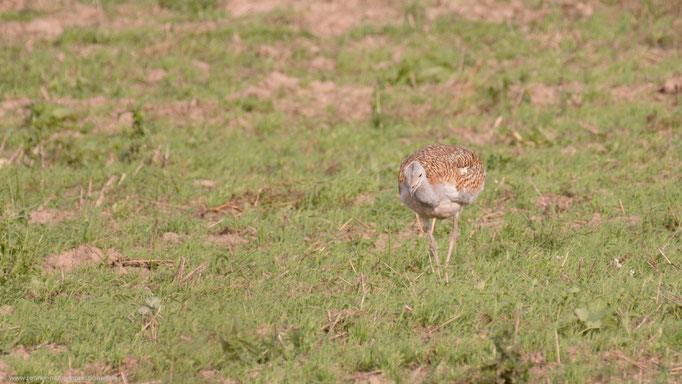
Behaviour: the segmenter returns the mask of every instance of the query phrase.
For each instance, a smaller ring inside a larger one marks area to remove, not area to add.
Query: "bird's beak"
[[[418,182],[410,186],[410,190],[409,192],[411,197],[412,197],[421,184],[421,180],[418,181]]]

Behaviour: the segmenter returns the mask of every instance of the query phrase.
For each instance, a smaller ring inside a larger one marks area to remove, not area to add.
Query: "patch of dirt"
[[[275,97],[278,92],[283,92],[295,94],[300,91],[299,83],[299,79],[287,76],[279,72],[276,71],[271,73],[258,84],[247,87],[244,91],[239,94],[240,97],[249,96],[254,96],[263,100]]]
[[[212,378],[215,376],[216,372],[216,370],[212,369],[203,369],[199,371],[199,374],[203,377],[209,379],[207,378]]]
[[[76,248],[65,251],[59,254],[52,254],[43,261],[42,266],[47,272],[52,273],[59,271],[67,273],[78,267],[101,262],[104,257],[104,255],[101,250],[95,247],[87,245],[81,245]]]
[[[625,85],[613,87],[611,90],[611,97],[616,101],[622,101],[633,102],[645,100],[655,100],[660,101],[665,99],[665,95],[657,92],[657,88],[654,84],[648,83],[649,84],[633,85]]]
[[[99,362],[92,362],[94,363],[89,363],[80,368],[74,368],[68,369],[64,371],[63,376],[77,376],[96,375],[100,375],[108,371],[108,367],[106,364]]]
[[[105,12],[100,8],[75,2],[67,6],[57,9],[50,15],[36,18],[27,22],[14,21],[0,22],[0,35],[7,40],[25,40],[41,38],[53,39],[61,35],[65,28],[77,26],[82,27],[95,26],[104,23],[107,19]],[[23,7],[19,9],[25,9],[28,7]]]
[[[257,48],[257,54],[262,57],[267,57],[279,61],[284,61],[291,56],[292,53],[290,48],[284,45],[262,45]]]
[[[682,92],[682,77],[674,77],[665,81],[660,89],[660,92],[668,94],[675,94],[681,92]]]
[[[4,13],[10,11],[18,11],[22,10],[26,8],[26,0],[5,0],[1,2],[0,3],[0,13]]]
[[[56,224],[64,220],[69,220],[76,216],[73,211],[67,211],[50,208],[45,209],[39,209],[31,212],[30,214],[29,223],[32,224]]]
[[[135,262],[130,260],[124,260],[121,254],[114,250],[110,250],[108,253],[107,265],[111,268],[115,268],[117,272],[121,274],[126,274],[132,271],[137,271],[143,274],[148,274],[152,268],[148,262],[140,261]]]
[[[139,361],[133,357],[129,356],[129,357],[124,358],[118,368],[118,372],[125,374],[128,379],[134,378],[139,366]]]
[[[571,19],[586,18],[591,16],[594,12],[594,5],[588,1],[563,0],[559,0],[554,2],[561,6],[563,14]]]
[[[617,218],[633,226],[639,225],[641,222],[641,217],[638,215],[630,215],[626,216],[624,216]]]
[[[348,377],[348,380],[353,382],[357,384],[377,384],[392,383],[393,381],[387,378],[380,373],[369,372],[367,373],[359,373]]]
[[[0,382],[5,383],[9,383],[10,381],[10,376],[14,375],[14,371],[5,363],[1,360],[0,361]]]
[[[92,122],[95,126],[95,132],[111,132],[120,124],[127,124],[128,126],[132,124],[132,113],[129,112],[130,106],[135,100],[128,98],[110,99],[102,95],[100,95],[87,99],[55,98],[49,101],[50,104],[62,106],[75,110],[76,114],[85,116],[83,122]],[[7,112],[13,113],[23,118],[28,114],[28,106],[33,103],[41,103],[45,101],[41,100],[34,100],[27,98],[4,100],[0,105],[0,118]],[[68,133],[59,131],[58,136],[65,135],[72,135],[77,138],[80,133],[74,132]],[[102,107],[108,107],[100,112],[103,108]],[[97,108],[97,112],[92,110]]]
[[[305,192],[294,188],[288,188],[280,189],[272,187],[264,187],[256,191],[249,191],[238,195],[232,196],[228,202],[215,207],[201,207],[198,213],[202,218],[210,213],[227,214],[238,216],[249,207],[281,207],[290,205],[295,208],[299,208],[305,196]]]
[[[536,206],[542,208],[544,213],[546,214],[554,212],[558,213],[563,212],[569,210],[574,201],[574,197],[567,196],[563,195],[558,195],[550,193],[546,193],[539,197],[536,203]]]
[[[549,86],[539,83],[530,84],[524,87],[516,85],[510,87],[510,96],[515,102],[523,91],[529,95],[532,104],[541,107],[558,104],[562,99],[562,94],[566,94],[567,100],[571,105],[580,106],[582,103],[582,91],[584,87],[582,83],[573,82],[554,86]]]
[[[171,117],[176,122],[183,124],[194,122],[208,122],[215,123],[220,122],[224,113],[223,109],[221,109],[217,100],[212,100],[195,98],[191,100],[168,101],[164,103],[165,104],[145,106],[144,110],[149,116],[164,117]]]
[[[586,224],[592,226],[599,227],[604,220],[605,220],[603,216],[599,212],[595,212],[591,218],[586,222]]]
[[[8,112],[16,113],[19,110],[26,108],[32,102],[31,99],[23,97],[24,98],[10,99],[4,100],[0,105],[0,117],[2,117]]]
[[[145,81],[146,81],[151,84],[157,83],[165,79],[167,75],[166,71],[162,69],[153,69],[148,71],[147,70],[145,77]]]
[[[271,0],[238,0],[234,1],[227,1],[226,8],[233,17],[242,17],[262,13],[270,12],[281,7],[287,7],[293,1]]]
[[[85,58],[89,57],[92,53],[102,48],[102,46],[98,44],[73,44],[68,47],[70,52],[79,56]],[[112,55],[115,56],[118,51],[117,49],[113,49]],[[60,58],[60,61],[63,61],[63,58]]]
[[[215,187],[217,183],[215,181],[211,180],[199,179],[200,180],[195,180],[193,183],[194,186],[199,186],[209,188],[213,188]]]
[[[168,245],[173,245],[178,244],[182,242],[183,236],[173,232],[167,232],[163,233],[162,238],[161,237],[162,242]]]
[[[659,372],[662,358],[647,355],[646,353],[629,357],[619,350],[603,351],[598,356],[588,354],[590,349],[585,346],[574,346],[561,351],[562,360],[566,359],[572,363],[579,364],[582,362],[598,361],[605,366],[618,367],[617,376],[604,377],[598,370],[593,372],[595,376],[587,378],[587,382],[602,383],[610,383],[631,382],[633,377],[644,377],[644,382],[652,382],[650,375]],[[528,354],[528,360],[534,364],[529,371],[530,377],[530,382],[542,382],[549,381],[550,373],[553,369],[560,365],[556,362],[546,362],[542,352],[534,352]]]
[[[353,205],[359,206],[365,204],[373,205],[376,197],[372,194],[360,194],[358,195],[357,195],[353,202]]]
[[[325,72],[330,72],[334,71],[336,67],[334,61],[323,56],[317,56],[310,61],[310,68],[316,71]]]
[[[4,306],[0,306],[0,317],[8,315],[12,315],[14,313],[14,309],[12,306],[8,305],[2,305]]]
[[[22,345],[17,345],[10,353],[10,357],[16,358],[20,358],[24,360],[28,360],[30,358],[30,354],[29,350],[26,346]]]
[[[210,71],[211,65],[203,61],[199,60],[193,60],[192,64],[198,71],[205,75],[207,75]]]
[[[475,1],[463,0],[451,0],[447,1],[436,1],[434,5],[426,7],[426,16],[428,20],[433,20],[443,15],[452,14],[465,19],[497,23],[509,20],[513,20],[523,24],[529,23],[542,17],[549,11],[545,9],[534,9],[526,8],[521,0],[502,1],[490,0],[479,0]]]
[[[96,1],[90,5],[84,4],[80,1],[70,0],[55,1],[51,0],[2,0],[0,4],[0,14],[2,9],[18,11],[25,10],[39,11],[45,14],[27,22],[13,21],[6,22],[0,21],[0,35],[11,41],[24,41],[39,38],[55,39],[68,27],[97,27],[107,30],[117,31],[142,25],[155,23],[157,19],[149,18],[150,14],[157,16],[161,21],[174,13],[157,5],[142,7],[135,4],[122,4],[110,7],[108,15]]]
[[[279,9],[291,9],[295,12],[298,26],[308,30],[315,35],[322,37],[337,36],[360,24],[365,23],[376,25],[391,20],[400,20],[400,14],[390,0],[343,0],[321,1],[297,0],[233,0],[227,2],[226,9],[235,17],[240,17],[269,12]]]
[[[273,99],[276,108],[292,116],[301,115],[309,118],[326,114],[331,106],[334,109],[338,117],[344,121],[364,120],[371,116],[371,96],[373,92],[373,88],[352,84],[340,85],[330,81],[311,81],[307,88],[301,87],[299,79],[287,76],[279,72],[272,72],[258,84],[250,86],[235,96],[239,97],[254,96],[262,100]]]
[[[246,230],[235,230],[228,228],[226,228],[221,231],[215,234],[208,235],[208,239],[217,245],[221,245],[235,246],[244,245],[249,243],[255,239],[255,235],[251,232]]]
[[[14,348],[10,354],[11,357],[21,358],[24,360],[28,360],[32,354],[38,350],[43,349],[47,349],[50,353],[55,354],[60,354],[65,352],[69,349],[65,346],[53,343],[47,343],[34,346],[29,346],[19,345]]]

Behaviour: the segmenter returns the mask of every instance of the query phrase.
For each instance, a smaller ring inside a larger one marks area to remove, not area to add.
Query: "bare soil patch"
[[[73,368],[65,370],[63,374],[65,376],[75,376],[96,375],[100,375],[106,372],[108,368],[106,364],[99,362],[92,362],[94,363],[89,363],[80,368]]]
[[[221,231],[215,234],[209,235],[208,239],[217,245],[222,245],[235,246],[244,245],[249,243],[255,239],[255,237],[253,233],[247,230],[238,230],[226,228]]]
[[[358,373],[348,377],[347,380],[351,381],[357,384],[381,384],[394,382],[382,375],[382,372],[378,371],[374,372],[364,372]]]
[[[57,224],[64,220],[69,220],[75,217],[75,213],[71,211],[60,210],[51,208],[45,209],[39,209],[31,212],[29,222],[31,224]]]
[[[356,196],[356,197],[353,201],[353,205],[359,206],[362,205],[366,204],[373,205],[375,200],[376,196],[372,194],[364,194],[364,193]]]
[[[291,48],[285,45],[262,45],[257,48],[257,53],[259,56],[274,59],[278,61],[283,61],[291,56],[292,52]]]
[[[334,61],[323,56],[317,56],[310,61],[310,68],[316,71],[325,72],[330,72],[335,70],[336,66]]]
[[[145,24],[154,23],[155,20],[150,18],[150,14],[157,16],[170,15],[172,12],[157,6],[150,6],[140,7],[135,4],[122,4],[110,8],[109,15],[95,1],[90,5],[74,0],[55,1],[43,0],[5,0],[0,3],[0,12],[28,10],[40,11],[46,15],[35,18],[27,22],[15,21],[0,21],[0,35],[11,41],[28,41],[41,38],[50,40],[60,36],[65,29],[71,27],[99,27],[106,30],[119,31],[123,29],[136,27]]]
[[[582,91],[584,87],[582,83],[575,82],[552,86],[548,86],[540,83],[535,83],[524,86],[517,85],[510,87],[510,95],[512,100],[516,100],[520,97],[522,92],[527,93],[529,96],[532,104],[541,107],[558,104],[562,99],[562,95],[566,96],[568,102],[573,105],[579,106],[582,102]]]
[[[91,6],[75,2],[69,5],[71,6],[53,9],[54,13],[48,16],[36,18],[28,22],[12,21],[4,22],[0,20],[0,35],[9,40],[26,40],[38,38],[43,38],[52,39],[61,35],[65,28],[77,26],[80,27],[93,26],[101,24],[107,20],[107,16],[101,8]],[[27,9],[26,4],[18,9]]]
[[[168,245],[173,245],[181,243],[183,239],[183,236],[173,232],[164,232],[161,238],[162,242]]]
[[[652,83],[647,84],[631,85],[624,85],[616,86],[611,89],[611,96],[615,101],[620,102],[624,101],[628,102],[632,102],[646,100],[654,100],[658,101],[666,99],[664,95],[657,92],[658,88]]]
[[[193,98],[192,100],[184,100],[168,101],[162,104],[156,105],[145,106],[144,110],[150,115],[156,117],[170,117],[181,125],[196,122],[206,122],[215,123],[220,122],[225,112],[221,109],[217,100]]]
[[[124,260],[122,255],[118,252],[114,250],[110,250],[108,254],[107,264],[110,268],[114,268],[118,273],[122,274],[126,274],[132,271],[137,271],[144,274],[148,274],[151,269],[151,262],[147,260]]]
[[[14,374],[14,371],[10,369],[10,368],[7,364],[0,360],[0,382],[5,383],[10,382],[9,377]]]
[[[26,8],[26,0],[5,0],[1,2],[0,3],[0,13],[4,13],[10,11],[19,11]]]
[[[216,373],[216,370],[212,369],[203,369],[199,371],[199,374],[203,377],[209,379],[214,377]]]
[[[242,210],[248,206],[257,207],[280,207],[290,205],[298,208],[302,202],[306,192],[290,187],[281,188],[271,187],[264,187],[256,191],[249,191],[242,194],[233,196],[230,200],[229,207]]]
[[[590,219],[585,222],[585,224],[596,227],[599,227],[605,219],[603,215],[599,212],[595,212]]]
[[[78,114],[86,115],[83,119],[84,122],[91,122],[95,124],[95,132],[103,131],[108,132],[112,130],[120,123],[125,123],[132,124],[132,114],[126,111],[135,100],[127,98],[110,99],[102,95],[100,95],[87,99],[55,98],[48,101],[48,103],[73,109]],[[34,103],[44,103],[44,100],[37,100],[26,98],[19,98],[4,100],[0,106],[0,117],[7,113],[12,113],[22,118],[26,116],[28,112],[28,106]],[[99,113],[94,109],[103,107],[108,106],[105,113]],[[60,131],[59,135],[68,134]],[[69,133],[77,136],[77,133]]]
[[[569,210],[574,201],[574,198],[569,196],[552,194],[553,193],[546,193],[539,197],[536,203],[536,206],[542,208],[545,214],[555,212],[557,213],[562,212]]]
[[[433,20],[441,16],[449,14],[453,14],[464,19],[499,23],[504,21],[513,19],[523,23],[527,23],[540,18],[548,12],[546,9],[534,9],[526,8],[521,0],[504,1],[488,0],[469,1],[467,0],[451,0],[447,1],[439,1],[432,5],[426,8],[426,16],[429,20]]]
[[[10,354],[10,356],[20,358],[24,360],[28,360],[33,353],[40,349],[45,349],[49,350],[52,354],[60,354],[67,351],[69,349],[65,346],[53,343],[46,343],[35,346],[29,346],[19,345],[14,348]]]
[[[0,117],[2,117],[8,112],[16,113],[22,109],[26,107],[32,102],[31,99],[23,97],[24,98],[10,99],[4,100],[0,105]]]
[[[104,255],[101,250],[95,247],[87,245],[81,245],[76,248],[65,251],[59,254],[52,254],[46,258],[42,264],[42,267],[47,271],[51,273],[59,271],[68,273],[78,267],[100,262],[104,259]]]
[[[121,374],[125,374],[126,378],[129,379],[134,378],[139,366],[139,361],[133,357],[130,356],[123,359],[123,360],[118,368],[118,372]]]
[[[681,92],[682,92],[682,76],[680,77],[674,77],[669,79],[665,81],[660,89],[661,92],[668,94],[675,94]]]
[[[207,188],[214,188],[217,184],[216,182],[212,180],[200,179],[199,180],[195,180],[193,183],[194,186],[199,186]]]
[[[10,356],[16,358],[20,358],[24,360],[28,360],[30,358],[30,354],[29,350],[26,346],[22,345],[20,345],[13,348],[14,349],[10,352]]]
[[[12,306],[8,305],[3,305],[1,306],[0,307],[0,317],[8,315],[12,315],[14,313],[14,309]]]
[[[258,84],[250,86],[242,92],[238,93],[236,97],[254,96],[261,100],[273,99],[276,108],[292,116],[303,116],[309,118],[326,114],[331,106],[342,121],[366,120],[371,114],[371,96],[373,92],[372,88],[354,84],[340,85],[330,81],[311,81],[307,88],[301,86],[299,79],[285,75],[279,72],[272,72]]]
[[[120,126],[129,127],[133,124],[133,116],[131,109],[135,101],[129,98],[110,99],[102,95],[87,99],[75,99],[65,98],[51,99],[49,103],[71,108],[79,115],[85,115],[82,122],[92,122],[95,126],[94,133],[108,133],[115,132]],[[172,100],[162,101],[158,104],[148,104],[143,106],[143,112],[147,118],[169,117],[179,124],[184,124],[198,122],[220,122],[224,113],[217,100],[207,100],[196,98],[189,100]],[[0,106],[0,118],[8,111],[15,113],[22,117],[26,116],[26,107],[32,103],[41,101],[24,98],[5,100]]]
[[[298,26],[305,29],[318,36],[323,37],[337,36],[362,23],[380,24],[390,20],[400,20],[397,3],[389,0],[353,0],[343,1],[339,0],[323,1],[295,0],[234,0],[227,2],[226,8],[234,17],[240,17],[269,12],[279,9],[291,9],[296,12]]]
[[[166,78],[167,74],[165,70],[161,69],[153,69],[146,72],[145,79],[148,83],[152,84],[157,83],[161,81]]]

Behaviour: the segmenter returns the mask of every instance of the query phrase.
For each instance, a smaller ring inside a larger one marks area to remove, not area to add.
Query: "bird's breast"
[[[428,204],[419,200],[416,195],[409,195],[409,188],[405,185],[400,184],[400,194],[401,202],[422,217],[444,219],[453,216],[460,208],[460,204],[447,198],[441,198],[434,204]]]

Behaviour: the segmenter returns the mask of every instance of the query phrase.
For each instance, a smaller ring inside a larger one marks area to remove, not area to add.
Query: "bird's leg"
[[[461,205],[460,208],[457,212],[453,217],[453,227],[450,234],[450,239],[448,252],[445,264],[448,265],[456,242],[459,235],[458,221],[463,208]]]
[[[421,218],[421,223],[425,230],[428,237],[430,250],[432,255],[433,255],[437,266],[441,265],[440,264],[438,256],[438,250],[437,243],[433,235],[435,228],[436,218],[432,221],[427,218]]]

